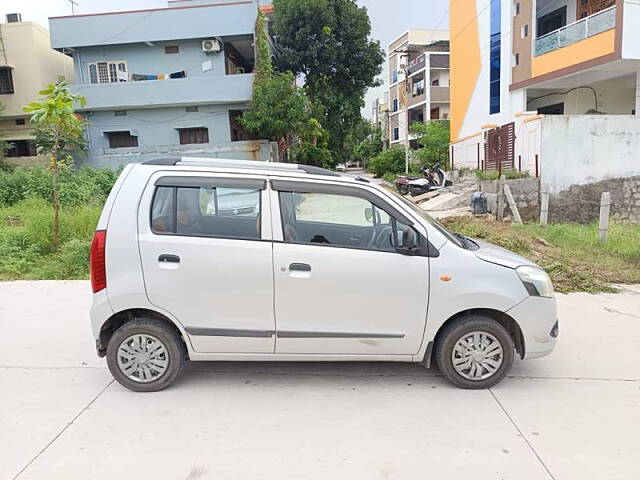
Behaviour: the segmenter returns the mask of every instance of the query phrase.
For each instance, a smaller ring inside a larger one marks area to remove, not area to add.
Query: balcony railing
[[[575,43],[616,27],[616,7],[613,6],[554,31],[537,38],[535,42],[535,57]]]

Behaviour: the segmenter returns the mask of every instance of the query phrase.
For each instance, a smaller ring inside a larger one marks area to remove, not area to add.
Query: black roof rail
[[[176,164],[181,161],[181,157],[158,157],[160,158],[155,158],[144,162],[141,164],[145,165],[168,166],[172,166]]]
[[[340,177],[340,174],[324,168],[314,166],[306,165],[298,165],[298,169],[303,171],[308,174],[329,176]]]

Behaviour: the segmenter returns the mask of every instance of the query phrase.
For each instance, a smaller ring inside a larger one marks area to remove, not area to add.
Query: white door
[[[398,222],[384,210],[382,205],[373,206],[369,197],[359,197],[355,188],[350,188],[349,194],[336,193],[336,188],[330,188],[323,194],[323,187],[307,189],[300,187],[295,188],[283,186],[278,193],[282,224],[283,242],[274,242],[275,307],[277,328],[276,353],[287,353],[373,355],[414,354],[418,352],[424,332],[428,298],[429,263],[426,256],[400,254],[394,246],[394,231],[407,231],[419,238],[414,228]]]
[[[265,179],[217,178],[190,176],[159,176],[153,179],[139,213],[139,242],[147,295],[151,303],[171,313],[186,328],[195,351],[219,353],[274,353],[273,280],[272,245],[270,238],[270,220],[262,220],[269,216]]]

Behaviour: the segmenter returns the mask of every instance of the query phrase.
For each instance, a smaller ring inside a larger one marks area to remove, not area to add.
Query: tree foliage
[[[72,153],[85,147],[86,143],[83,130],[84,122],[75,112],[75,104],[86,105],[85,97],[71,93],[66,82],[62,81],[56,84],[50,83],[38,93],[43,97],[41,101],[31,103],[23,108],[25,112],[31,114],[31,123],[36,127],[36,134],[35,139],[37,148],[40,154],[50,155],[51,159],[50,167],[52,172],[52,200],[54,213],[52,239],[53,250],[57,250],[59,246],[59,212],[60,208],[59,187],[59,178],[60,164],[70,159]]]
[[[447,157],[450,137],[449,121],[429,121],[425,123],[416,123],[412,125],[411,132],[417,136],[417,141],[421,147],[415,153],[415,157],[423,166],[432,167],[439,163],[443,168],[447,166],[445,161]]]
[[[381,177],[388,173],[392,173],[394,174],[404,172],[405,168],[405,150],[401,147],[393,147],[385,151],[370,159],[366,168],[377,177]]]
[[[244,113],[239,122],[246,128],[262,137],[280,142],[284,141],[288,146],[308,128],[311,113],[311,106],[302,89],[296,85],[294,75],[290,72],[274,72],[267,35],[266,19],[260,11],[256,24],[256,72],[253,88],[253,93],[250,110]]]
[[[328,146],[336,160],[345,158],[349,153],[347,143],[349,134],[360,118],[360,111],[363,105],[363,98],[367,88],[377,84],[376,77],[380,72],[384,57],[378,42],[369,39],[371,27],[366,8],[358,6],[354,0],[274,0],[275,17],[274,30],[279,50],[278,65],[281,69],[304,77],[306,91],[311,101],[322,113],[321,123],[328,132]]]

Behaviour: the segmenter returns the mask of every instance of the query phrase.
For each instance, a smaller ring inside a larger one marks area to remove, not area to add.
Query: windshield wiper
[[[472,240],[465,236],[461,234],[457,233],[452,233],[455,237],[459,239],[461,243],[463,248],[469,250],[477,250],[480,246]]]

